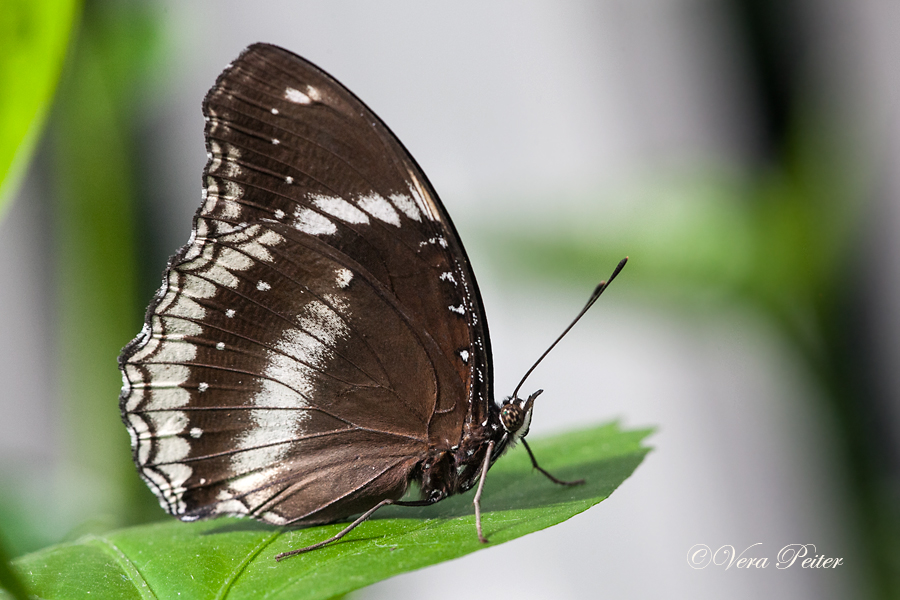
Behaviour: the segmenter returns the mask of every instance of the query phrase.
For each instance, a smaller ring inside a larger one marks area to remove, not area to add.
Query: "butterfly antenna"
[[[586,304],[576,317],[527,371],[513,392],[512,398],[517,398],[518,392],[526,380],[535,369],[542,361],[574,326],[593,305],[603,292],[616,277],[628,261],[628,256],[621,260],[608,280],[601,281],[594,290]]]

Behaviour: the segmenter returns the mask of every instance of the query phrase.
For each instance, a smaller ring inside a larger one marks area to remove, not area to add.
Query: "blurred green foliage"
[[[0,5],[0,91],[0,157],[0,218],[3,214],[5,206],[17,190],[40,135],[57,83],[69,43],[70,33],[77,18],[80,3],[76,0],[1,0]]]
[[[98,527],[112,527],[142,521],[161,514],[155,500],[137,476],[131,460],[129,438],[124,432],[118,412],[109,409],[122,384],[115,362],[122,347],[141,327],[141,311],[137,295],[137,275],[134,213],[137,200],[136,163],[142,92],[158,51],[158,20],[143,4],[118,1],[97,1],[86,3],[78,43],[74,48],[60,88],[50,143],[55,203],[53,207],[60,370],[67,465],[63,468],[71,485],[81,488],[71,497],[79,499],[88,514],[98,515]]]

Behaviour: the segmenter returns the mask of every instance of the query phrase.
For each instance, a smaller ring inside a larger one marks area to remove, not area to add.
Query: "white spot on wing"
[[[162,412],[151,412],[144,415],[150,422],[152,431],[148,430],[142,434],[142,437],[150,438],[151,436],[159,438],[165,437],[176,436],[184,431],[188,423],[187,415],[181,411],[164,411]],[[184,459],[184,456],[180,456],[176,460]]]
[[[145,440],[143,436],[149,429],[147,423],[141,416],[133,414],[128,414],[128,431],[130,435],[132,449],[136,450],[137,460],[138,464],[143,465],[147,462],[152,445]]]
[[[347,333],[347,326],[340,316],[332,309],[323,303],[315,301],[304,306],[304,313],[297,317],[302,329],[319,340],[329,349],[335,345],[338,339],[346,337]]]
[[[293,177],[289,176],[288,175],[285,179],[285,182],[290,185],[291,183],[292,185],[294,181]]]
[[[239,500],[235,499],[228,490],[222,489],[217,495],[217,502],[215,506],[215,515],[246,515],[248,512],[246,505]]]
[[[452,272],[445,272],[440,275],[440,279],[446,281],[448,281],[456,285],[456,281]]]
[[[224,350],[225,346],[226,345],[222,342],[218,342],[216,345],[216,349],[220,351]]]
[[[353,273],[349,270],[345,268],[336,270],[336,283],[338,287],[342,288],[346,288],[349,284],[353,277]]]
[[[439,236],[438,237],[434,237],[427,240],[419,243],[420,246],[424,246],[430,244],[437,244],[444,248],[446,248],[448,245],[446,241],[443,237]]]
[[[280,140],[276,138],[273,138],[271,141],[272,144],[274,145],[278,145],[280,144]]]
[[[369,224],[369,218],[365,213],[342,198],[338,197],[319,195],[313,195],[311,198],[314,204],[323,211],[347,223],[356,224]]]
[[[187,336],[198,336],[202,334],[203,330],[202,326],[197,323],[187,320],[165,316],[154,316],[153,321],[153,329],[158,330],[162,329],[170,336],[177,334]],[[142,353],[136,354],[131,359],[136,362],[145,359],[146,355]]]
[[[207,179],[206,192],[202,206],[202,214],[209,215],[214,212],[218,198],[219,192],[218,184],[214,178],[208,177]]]
[[[190,452],[190,444],[185,438],[174,436],[172,437],[157,437],[155,440],[155,450],[154,463],[158,464],[167,463],[177,463],[187,457]]]
[[[421,213],[413,200],[408,196],[400,194],[393,194],[388,197],[394,205],[399,209],[408,217],[413,220],[421,222]]]
[[[216,172],[221,165],[221,148],[217,142],[211,140],[209,147],[209,151],[206,153],[211,162],[209,163],[208,170],[211,173]]]
[[[268,248],[274,246],[283,241],[282,237],[273,231],[266,229],[262,229],[261,226],[253,226],[263,233],[257,235],[255,230],[254,236],[238,246],[241,251],[253,259],[263,262],[273,262],[273,257]],[[248,262],[242,263],[247,265],[244,269],[248,269],[254,262],[248,259]]]
[[[190,436],[196,439],[201,437],[203,433],[202,429],[198,427],[193,427],[190,431]]]
[[[184,484],[192,473],[192,467],[182,463],[156,465],[151,468],[142,469],[142,473],[156,490],[162,501],[168,505],[168,509],[175,514],[179,514],[185,512],[185,505],[181,497],[185,491]]]
[[[272,511],[266,511],[260,515],[265,522],[270,523],[276,525],[283,525],[287,523],[287,519],[284,517]]]
[[[200,382],[198,385],[198,391],[201,393],[205,392],[209,387],[209,384],[206,382]]]
[[[157,351],[153,356],[154,362],[170,362],[175,363],[192,361],[196,356],[197,350],[195,345],[187,341],[183,340],[183,334],[171,334],[163,336],[154,334],[154,336],[158,341]]]
[[[288,100],[295,103],[302,104],[309,104],[313,101],[308,95],[300,91],[290,87],[287,87],[285,90],[284,97]]]
[[[361,197],[357,200],[357,204],[364,210],[376,218],[382,221],[393,225],[397,227],[401,225],[398,214],[393,206],[381,196],[375,193]]]
[[[227,309],[225,312],[226,317],[229,318],[234,318],[236,311],[233,309]]]
[[[321,101],[321,95],[318,89],[310,85],[306,85],[306,93],[310,99],[317,102]]]
[[[237,161],[241,158],[241,151],[236,147],[228,144],[227,149],[227,154],[225,158],[225,167],[224,174],[228,177],[235,177],[243,173]]]
[[[468,350],[464,350],[460,351],[460,356],[464,362],[468,362],[469,357],[469,353]]]
[[[461,304],[457,307],[458,306],[450,306],[448,307],[450,311],[460,314],[465,314],[465,308],[463,304]]]
[[[307,208],[300,208],[295,215],[294,227],[302,232],[314,235],[328,235],[336,233],[337,229],[336,225],[329,219],[314,210]]]
[[[175,364],[158,364],[150,363],[143,366],[149,374],[147,386],[151,388],[151,395],[150,400],[143,408],[150,410],[160,410],[180,408],[188,404],[190,400],[189,392],[179,386],[187,382],[190,375],[190,369],[187,365]]]
[[[264,281],[260,280],[256,285],[256,289],[260,291],[267,291],[271,289],[271,285]]]
[[[274,116],[275,115],[279,114],[279,110],[278,109],[273,107],[271,110],[271,112]]]

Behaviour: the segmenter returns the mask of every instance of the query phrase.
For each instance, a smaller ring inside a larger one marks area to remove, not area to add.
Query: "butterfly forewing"
[[[458,445],[466,420],[486,419],[491,366],[486,325],[474,277],[449,218],[418,166],[381,121],[338,82],[301,58],[273,46],[255,44],[224,71],[204,102],[209,160],[204,177],[204,201],[195,218],[191,240],[171,260],[141,334],[125,348],[120,359],[124,380],[121,404],[139,469],[168,511],[185,519],[227,514],[249,514],[272,523],[329,521],[371,508],[378,500],[402,496],[413,468],[429,449]]]

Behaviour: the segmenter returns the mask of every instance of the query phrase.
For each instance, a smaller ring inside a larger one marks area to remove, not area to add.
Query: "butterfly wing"
[[[327,522],[366,510],[384,498],[400,498],[416,465],[430,449],[449,449],[458,444],[467,422],[484,422],[491,396],[491,360],[487,327],[475,279],[453,225],[420,168],[386,126],[346,88],[312,64],[280,48],[260,43],[250,47],[221,74],[204,101],[208,162],[204,175],[204,200],[195,217],[190,241],[170,260],[162,286],[149,307],[144,330],[123,351],[120,360],[124,383],[120,402],[139,470],[168,512],[186,520],[226,514],[249,515],[270,523]]]

